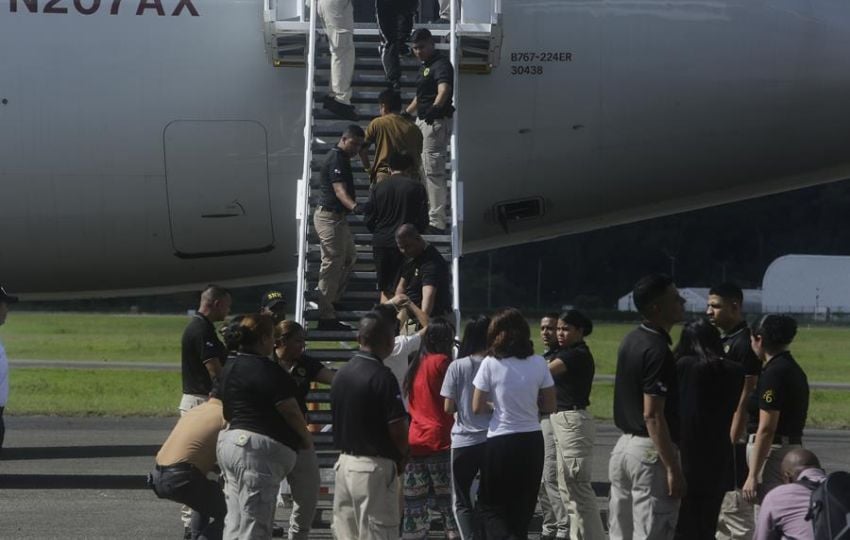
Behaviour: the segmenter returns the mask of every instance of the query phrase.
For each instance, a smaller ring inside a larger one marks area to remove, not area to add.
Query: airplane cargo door
[[[177,256],[186,258],[209,257],[262,252],[272,249],[274,242],[270,201],[266,130],[261,124],[253,121],[174,121],[166,126],[163,137],[164,143],[167,191],[173,247]]]

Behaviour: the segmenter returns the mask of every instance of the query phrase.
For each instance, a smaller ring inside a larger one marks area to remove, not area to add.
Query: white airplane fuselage
[[[35,299],[172,290],[214,281],[244,284],[291,278],[296,265],[295,183],[302,173],[305,69],[272,67],[265,53],[260,0],[2,0],[0,18],[0,282]],[[850,4],[840,0],[582,0],[503,0],[501,64],[488,75],[462,74],[458,87],[459,178],[463,181],[463,251],[468,252],[536,240],[850,177]],[[504,229],[491,214],[495,203],[541,196],[545,215]]]

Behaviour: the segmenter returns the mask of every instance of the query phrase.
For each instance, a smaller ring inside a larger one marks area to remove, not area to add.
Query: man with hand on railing
[[[320,172],[320,201],[313,217],[314,228],[320,240],[321,258],[322,262],[319,273],[318,288],[320,294],[317,302],[319,311],[318,331],[351,331],[350,327],[338,321],[333,303],[338,301],[344,294],[348,279],[356,260],[356,246],[346,218],[349,213],[364,214],[366,210],[365,205],[356,202],[356,194],[350,159],[358,154],[363,143],[365,132],[358,126],[353,124],[348,126],[337,144],[329,152]]]
[[[430,205],[428,234],[446,234],[447,220],[447,184],[445,168],[452,126],[451,118],[455,110],[452,104],[454,81],[454,70],[449,58],[436,49],[432,35],[428,29],[420,28],[415,31],[412,37],[414,55],[422,62],[417,81],[416,96],[406,109],[406,113],[417,116],[416,124],[422,132],[424,140],[422,158],[425,177],[425,183]]]

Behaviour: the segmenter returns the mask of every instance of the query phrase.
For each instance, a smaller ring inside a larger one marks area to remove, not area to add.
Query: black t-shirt
[[[743,385],[743,369],[740,364],[727,359],[717,359],[703,360],[694,356],[683,356],[676,361],[679,396],[679,412],[681,424],[680,446],[683,469],[689,492],[696,493],[710,493],[733,490],[731,442],[729,438],[729,431],[733,415],[738,403]]]
[[[321,188],[320,206],[328,210],[339,213],[345,213],[349,211],[344,207],[335,194],[333,184],[342,182],[344,184],[346,193],[353,199],[355,198],[355,189],[350,159],[339,147],[334,147],[328,154],[320,170]]]
[[[566,372],[553,377],[555,383],[558,411],[571,410],[575,408],[587,408],[590,403],[589,399],[595,370],[595,365],[593,357],[587,345],[583,341],[562,349],[557,353],[556,358],[561,360],[566,365]]]
[[[240,353],[229,358],[220,378],[218,396],[223,403],[223,414],[232,429],[241,429],[265,435],[297,451],[300,444],[300,437],[276,409],[277,404],[288,399],[297,397],[298,389],[294,380],[287,372],[271,359],[251,354]]]
[[[366,226],[373,234],[372,244],[376,247],[396,247],[395,234],[400,226],[407,223],[413,224],[421,233],[425,231],[429,223],[427,194],[424,185],[405,176],[394,175],[375,186],[370,195],[370,205],[372,210],[367,217]]]
[[[436,297],[430,317],[445,315],[452,311],[452,304],[450,290],[449,266],[435,247],[429,244],[419,256],[408,260],[404,264],[400,274],[406,281],[406,287],[405,294],[418,306],[422,307],[422,290],[424,286],[436,286]]]
[[[334,446],[339,450],[356,455],[377,456],[398,460],[401,456],[390,438],[388,424],[406,418],[406,412],[397,380],[390,369],[377,358],[365,352],[359,352],[343,367],[336,374],[331,387],[331,400]]]
[[[614,392],[614,415],[615,423],[624,433],[641,436],[649,436],[643,414],[643,394],[666,398],[665,405],[665,416],[673,442],[677,443],[679,439],[678,396],[675,361],[669,346],[671,342],[669,334],[662,329],[650,326],[644,323],[627,335],[619,347]]]
[[[560,350],[560,348],[556,346],[557,347],[550,348],[543,353],[542,357],[548,361],[550,361],[555,358],[558,354]]]
[[[772,358],[765,366],[759,378],[757,387],[758,405],[759,409],[769,411],[779,411],[780,415],[775,435],[793,437],[801,437],[806,423],[809,403],[809,387],[807,377],[805,373],[790,353],[786,351]]]
[[[292,369],[288,371],[297,386],[297,393],[296,398],[302,411],[306,417],[307,411],[306,398],[310,390],[310,386],[318,374],[325,366],[317,360],[306,355],[302,355],[296,362]]]
[[[454,71],[449,59],[439,51],[435,51],[431,58],[421,64],[419,71],[416,90],[417,108],[417,115],[421,120],[434,103],[438,92],[438,83],[446,83],[451,85],[453,94],[454,78]],[[450,97],[444,106],[445,114],[440,117],[451,116],[453,110],[452,102],[453,96]]]
[[[204,364],[206,361],[217,357],[223,365],[227,357],[227,350],[216,335],[216,331],[212,323],[203,315],[199,313],[194,315],[184,331],[181,342],[182,390],[184,394],[208,395],[212,389],[212,380]]]
[[[744,375],[749,376],[758,376],[761,371],[761,362],[752,349],[751,342],[751,331],[744,320],[730,332],[723,336],[722,340],[725,354],[728,359],[742,365]]]

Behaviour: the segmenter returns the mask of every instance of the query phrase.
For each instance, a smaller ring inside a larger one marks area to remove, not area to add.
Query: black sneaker
[[[434,226],[430,226],[426,229],[425,234],[428,235],[439,235],[443,236],[448,234],[446,229],[441,229]]]
[[[335,319],[319,319],[317,327],[317,330],[322,331],[351,331],[354,329],[352,327]]]
[[[286,532],[284,528],[280,525],[274,524],[272,530],[272,537],[278,538],[282,538],[284,537]]]
[[[190,540],[192,536],[192,532],[190,527],[184,527],[183,535],[183,539],[186,540]]]
[[[335,115],[341,118],[352,121],[358,121],[358,115],[355,108],[351,105],[347,105],[338,101],[329,95],[323,99],[323,107],[331,112]]]

